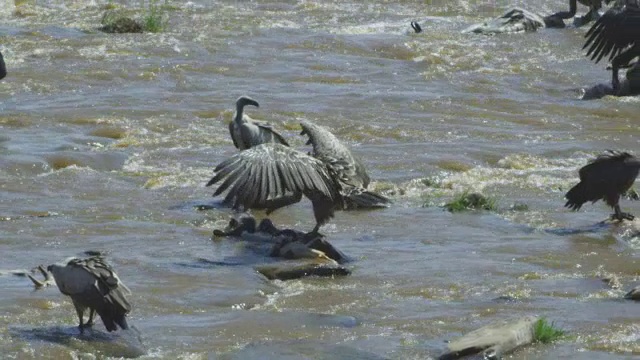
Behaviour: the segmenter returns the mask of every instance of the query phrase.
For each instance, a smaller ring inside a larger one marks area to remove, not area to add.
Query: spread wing
[[[310,138],[307,143],[313,146],[313,156],[322,161],[335,172],[344,183],[357,187],[366,187],[370,181],[362,163],[352,155],[351,151],[341,142],[327,129],[304,120],[301,124],[302,130],[301,135],[306,135]]]
[[[336,174],[342,186],[341,190],[345,201],[345,205],[347,209],[363,208],[372,208],[385,207],[392,202],[383,196],[366,190],[370,180],[363,163],[343,144],[329,131],[325,128],[304,120],[301,124],[303,130],[301,135],[308,135],[309,139],[307,143],[313,145],[313,156],[325,163],[328,168]]]
[[[640,40],[640,8],[636,5],[628,5],[623,7],[615,6],[603,14],[588,31],[585,36],[587,39],[582,49],[589,47],[587,57],[591,56],[591,59],[597,63],[604,57],[609,55],[609,62],[617,55],[627,47],[634,44]]]
[[[233,208],[270,208],[270,203],[283,197],[316,194],[321,194],[333,200],[339,198],[339,185],[327,168],[324,163],[310,156],[281,144],[271,143],[256,146],[238,153],[218,165],[215,169],[215,176],[207,183],[207,187],[222,181],[214,194],[214,197],[228,190],[224,202],[233,204]]]
[[[280,133],[273,129],[272,125],[271,125],[267,123],[254,121],[254,122],[260,129],[260,131],[271,135],[269,136],[273,139],[272,141],[286,146],[290,146],[289,144]]]
[[[278,143],[286,146],[290,146],[283,137],[278,133],[267,123],[258,122],[254,120],[250,120],[240,125],[241,140],[245,146],[244,148],[249,148],[266,143]]]

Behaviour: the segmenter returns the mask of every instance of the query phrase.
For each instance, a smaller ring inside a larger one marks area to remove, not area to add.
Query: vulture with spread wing
[[[357,158],[327,130],[308,122],[302,122],[303,134],[309,135],[309,142],[313,147],[313,152],[309,155],[277,143],[262,144],[243,151],[220,163],[215,169],[215,176],[207,183],[208,187],[221,181],[213,196],[227,192],[224,202],[236,209],[266,209],[268,214],[277,209],[300,201],[303,195],[311,200],[316,221],[316,226],[311,233],[317,233],[320,227],[334,216],[334,211],[348,208],[385,207],[391,202],[384,197],[366,190],[370,180],[361,161]]]
[[[585,35],[587,39],[582,49],[588,48],[587,56],[597,63],[607,55],[612,67],[612,85],[615,90],[618,90],[620,85],[618,77],[618,72],[620,68],[629,67],[631,61],[636,57],[640,56],[640,5],[638,0],[621,0],[598,19]]]

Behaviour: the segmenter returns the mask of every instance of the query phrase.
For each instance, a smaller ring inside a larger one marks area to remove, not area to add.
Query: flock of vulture
[[[319,228],[332,218],[336,210],[362,209],[387,207],[392,203],[388,198],[367,189],[370,179],[362,162],[326,128],[307,121],[301,121],[302,135],[306,135],[313,151],[306,153],[291,148],[286,139],[268,124],[253,120],[243,112],[247,105],[258,107],[258,102],[244,95],[236,101],[236,111],[229,130],[233,143],[240,151],[215,167],[215,175],[205,186],[218,185],[214,197],[226,192],[223,202],[236,210],[263,209],[268,213],[300,201],[303,196],[311,201],[316,224],[309,234],[318,235]],[[96,313],[100,316],[107,330],[128,329],[126,315],[132,308],[125,295],[130,293],[109,264],[100,255],[85,259],[74,259],[63,265],[53,265],[40,269],[49,283],[52,275],[60,291],[71,298],[78,315],[80,330],[92,325]],[[629,153],[610,151],[601,155],[579,170],[580,182],[566,193],[566,206],[577,211],[585,202],[603,200],[615,210],[612,219],[620,221],[634,218],[631,214],[622,212],[619,205],[620,196],[632,186],[640,170],[640,161]],[[607,55],[612,64],[613,72],[612,86],[618,87],[617,70],[629,65],[630,61],[640,55],[640,10],[637,0],[620,1],[597,20],[587,34],[588,54],[597,62]],[[576,0],[570,0],[571,10],[552,15],[566,18],[575,15]],[[592,11],[599,9],[601,0],[579,0],[584,4],[591,6]],[[0,79],[7,75],[4,61],[0,53]],[[30,276],[37,286],[46,284]],[[83,319],[86,310],[90,310],[88,320]]]

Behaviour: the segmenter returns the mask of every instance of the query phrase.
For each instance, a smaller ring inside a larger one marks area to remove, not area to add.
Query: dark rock
[[[630,291],[625,295],[625,299],[640,301],[640,286],[638,286],[636,287]]]
[[[121,11],[115,10],[110,10],[105,13],[101,21],[102,26],[100,30],[107,33],[143,33],[143,28],[141,24],[135,20],[129,17]]]
[[[584,94],[581,99],[584,100],[599,99],[605,96],[616,96],[620,97],[625,96],[633,96],[640,95],[640,63],[631,64],[631,68],[626,73],[626,79],[620,80],[620,87],[616,90],[609,84],[598,84],[590,88],[584,90]]]

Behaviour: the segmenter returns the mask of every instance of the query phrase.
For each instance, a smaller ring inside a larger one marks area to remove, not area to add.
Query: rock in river
[[[523,318],[506,320],[493,323],[469,333],[459,338],[452,341],[448,344],[448,351],[437,359],[441,360],[451,360],[482,352],[484,359],[497,359],[521,346],[529,344],[534,341],[534,327],[539,318],[534,316],[528,316]]]

